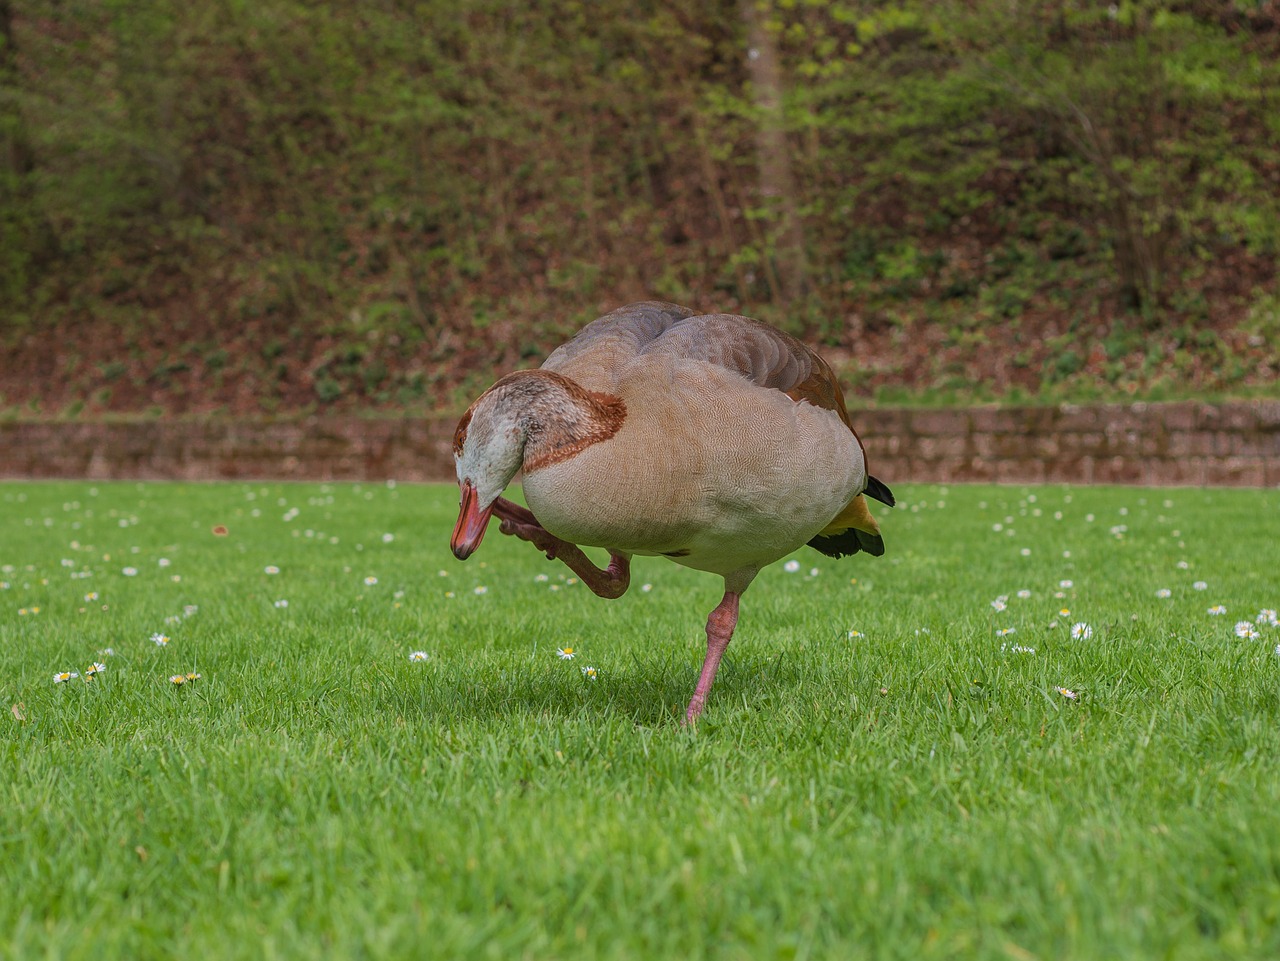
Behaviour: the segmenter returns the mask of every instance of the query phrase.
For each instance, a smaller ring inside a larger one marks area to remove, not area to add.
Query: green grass
[[[0,932],[7,957],[668,958],[1276,958],[1280,944],[1280,627],[1246,641],[1233,625],[1280,604],[1280,491],[897,486],[901,507],[882,516],[888,555],[835,561],[804,551],[799,572],[768,568],[745,595],[739,627],[698,730],[678,724],[702,659],[702,623],[722,590],[716,577],[638,558],[630,594],[609,603],[562,579],[568,572],[494,530],[466,565],[447,550],[457,494],[448,487],[7,483],[0,498],[0,682],[6,735],[0,745]],[[53,684],[55,671],[83,671],[106,646],[115,650],[98,680]],[[168,676],[188,670],[204,676],[178,688]],[[1088,640],[1069,637],[1075,622],[1092,626]]]

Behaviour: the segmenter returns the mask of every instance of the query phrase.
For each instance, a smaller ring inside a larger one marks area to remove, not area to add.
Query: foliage
[[[1273,91],[1280,80],[1274,10],[1248,2],[1077,4],[869,3],[856,0],[603,4],[564,0],[527,7],[491,0],[337,4],[66,0],[56,5],[4,0],[0,40],[0,342],[14,371],[51,365],[40,345],[83,333],[118,356],[139,356],[132,384],[190,339],[220,338],[231,359],[215,372],[196,362],[171,380],[181,393],[112,390],[112,406],[188,408],[203,396],[228,405],[391,404],[406,395],[441,404],[473,366],[502,369],[541,355],[605,306],[649,296],[749,312],[830,344],[889,357],[902,346],[863,339],[887,325],[926,329],[942,312],[966,311],[981,332],[1024,323],[1033,341],[1069,307],[1108,327],[1133,310],[1151,331],[1239,321],[1256,286],[1273,295],[1280,254],[1280,173]],[[84,400],[104,388],[89,357],[58,383],[8,376],[0,389],[15,400],[58,389]],[[752,67],[764,55],[779,68],[772,80]],[[288,345],[281,358],[262,358],[263,343]],[[333,368],[354,351],[360,371]]]

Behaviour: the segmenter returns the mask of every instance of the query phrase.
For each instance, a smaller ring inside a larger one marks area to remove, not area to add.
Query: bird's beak
[[[461,560],[467,559],[479,546],[487,529],[487,525],[493,511],[493,504],[481,510],[478,506],[478,496],[474,487],[468,480],[461,485],[461,499],[459,515],[452,535],[451,546],[454,555]]]

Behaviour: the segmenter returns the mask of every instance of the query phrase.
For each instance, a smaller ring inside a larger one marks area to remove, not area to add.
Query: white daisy
[[[1007,627],[996,630],[996,635],[1001,637],[1010,635],[1016,632],[1016,628],[1012,627]]]
[[[783,567],[786,572],[791,573],[797,572],[800,568],[800,564],[798,560],[793,559],[786,562]]]
[[[1165,599],[1171,597],[1171,589],[1163,588],[1156,591],[1156,597],[1161,599]]]
[[[423,662],[427,660],[429,655],[424,651],[414,651],[409,654],[409,660],[412,662]]]
[[[264,567],[264,573],[270,575],[277,575],[280,571],[279,567],[274,565],[268,565]]]
[[[1078,698],[1078,694],[1071,690],[1060,686],[1056,688],[1057,692],[1062,696],[1068,699],[1075,700]]]
[[[171,640],[168,636],[161,633],[153,633],[150,638],[151,641],[158,646],[163,647],[167,646]]]
[[[559,658],[563,660],[571,660],[576,656],[574,647],[566,647],[564,648],[558,648],[556,653]]]
[[[596,668],[592,666],[585,666],[581,668],[582,675],[593,682],[598,679],[598,673]]]
[[[1219,604],[1208,608],[1207,612],[1209,615],[1218,616],[1227,613],[1227,608],[1223,605]]]
[[[1002,596],[1003,597],[998,597],[990,602],[990,606],[997,612],[1001,612],[1007,609],[1007,605],[1006,598]]]
[[[1234,630],[1236,635],[1243,639],[1254,639],[1261,636],[1251,622],[1247,621],[1241,621],[1236,623]]]
[[[1078,622],[1071,627],[1071,637],[1076,640],[1087,640],[1091,638],[1093,631],[1090,625],[1084,622]]]
[[[53,678],[54,683],[65,683],[80,676],[77,672],[67,671],[69,672],[61,672],[54,675]]]
[[[372,586],[377,585],[378,581],[377,577],[373,576],[366,576],[364,579],[364,584],[367,586]]]
[[[487,586],[481,585],[477,585],[473,590],[474,595],[483,595],[487,594],[488,590]]]
[[[1200,591],[1206,590],[1208,586],[1206,581],[1197,581],[1192,584],[1193,589]]]

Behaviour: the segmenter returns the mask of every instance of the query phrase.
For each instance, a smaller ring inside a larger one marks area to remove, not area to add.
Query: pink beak
[[[482,510],[478,508],[478,494],[470,482],[463,482],[461,489],[461,499],[459,515],[452,535],[451,546],[454,555],[461,560],[467,559],[479,546],[487,529],[487,525],[493,511],[493,504]]]

